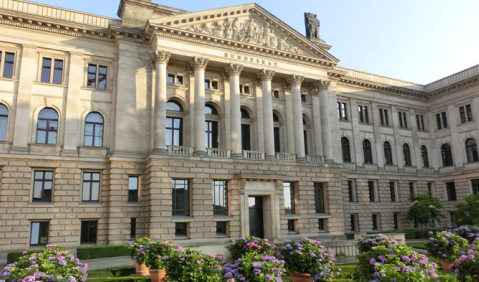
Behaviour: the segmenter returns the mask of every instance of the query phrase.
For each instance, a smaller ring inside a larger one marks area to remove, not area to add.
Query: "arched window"
[[[447,143],[442,145],[441,150],[443,165],[444,166],[451,166],[453,165],[452,154],[451,146]]]
[[[174,101],[170,101],[166,103],[167,116],[166,119],[166,146],[183,146],[183,110],[182,106],[178,103]]]
[[[93,111],[92,113],[88,114],[85,121],[85,133],[84,146],[91,147],[103,147],[103,141],[104,121],[102,115]]]
[[[406,166],[411,166],[411,158],[410,149],[408,145],[409,144],[404,144],[403,147],[404,164]]]
[[[343,162],[347,163],[351,162],[350,146],[349,139],[345,137],[342,137],[341,140],[341,144],[342,152]]]
[[[466,150],[467,158],[468,162],[475,162],[479,161],[479,157],[478,152],[477,143],[474,138],[470,138],[468,139],[467,139],[465,144],[466,146]]]
[[[275,151],[276,153],[281,152],[281,143],[280,124],[280,120],[278,116],[274,113],[273,113],[274,131],[274,141]]]
[[[364,163],[368,164],[372,164],[373,163],[372,156],[372,150],[370,141],[366,139],[366,140],[363,141],[363,147],[364,159]]]
[[[242,118],[241,125],[242,146],[242,150],[251,150],[251,127],[250,116],[247,110],[241,108],[241,120]]]
[[[424,146],[422,146],[421,149],[421,154],[423,165],[423,167],[428,168],[429,166],[428,155],[427,148]]]
[[[37,126],[37,130],[36,143],[39,144],[50,144],[52,145],[57,144],[58,122],[58,113],[54,110],[50,108],[44,108],[39,114]]]
[[[218,148],[218,135],[218,122],[219,118],[216,116],[218,116],[218,112],[214,106],[210,105],[205,105],[205,115],[209,116],[205,122],[205,140],[206,148]]]
[[[0,142],[2,142],[6,141],[6,137],[8,120],[8,110],[6,106],[2,104],[0,104]]]
[[[390,143],[386,141],[384,144],[384,161],[386,165],[393,165],[392,152]]]

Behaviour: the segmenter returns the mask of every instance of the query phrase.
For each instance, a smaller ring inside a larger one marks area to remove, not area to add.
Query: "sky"
[[[421,84],[427,84],[475,65],[479,63],[479,15],[479,0],[256,0],[256,3],[299,32],[305,35],[304,18],[304,11],[316,14],[321,23],[319,36],[332,47],[329,52],[341,61],[337,65],[349,68]],[[35,2],[116,18],[120,0],[35,0]],[[250,3],[255,0],[227,0],[151,0],[155,3],[194,12],[204,10]]]

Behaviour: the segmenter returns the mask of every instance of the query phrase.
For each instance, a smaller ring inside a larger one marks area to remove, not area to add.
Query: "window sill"
[[[192,217],[188,216],[172,216],[172,222],[175,223],[186,223],[194,221],[194,219]],[[176,240],[176,237],[175,238]]]
[[[49,86],[52,86],[62,88],[67,88],[68,86],[68,85],[64,83],[60,84],[55,83],[51,82],[45,82],[39,81],[35,81],[34,84]]]
[[[218,215],[214,215],[214,220],[215,222],[219,222],[232,221],[233,219],[233,217],[232,216]]]
[[[78,204],[88,206],[96,206],[100,207],[102,206],[102,202],[81,202]]]
[[[315,216],[316,219],[326,219],[331,218],[331,215],[330,214],[316,213]]]
[[[81,86],[81,90],[96,91],[108,93],[110,93],[110,94],[114,91],[111,89],[107,89],[91,88],[87,87],[83,86],[82,88]]]
[[[285,214],[286,219],[300,219],[301,217],[301,215],[299,214]]]
[[[0,81],[1,80],[9,81],[16,82],[19,80],[15,77],[9,78],[4,77],[0,77]]]
[[[31,205],[37,207],[43,207],[41,206],[50,207],[54,205],[54,203],[52,202],[29,202],[28,205]]]
[[[216,239],[229,239],[230,237],[228,235],[224,234],[217,234],[215,238]]]
[[[175,236],[174,240],[177,241],[185,241],[190,240],[190,238],[186,236]]]
[[[339,119],[340,122],[350,123],[350,121],[346,119]]]

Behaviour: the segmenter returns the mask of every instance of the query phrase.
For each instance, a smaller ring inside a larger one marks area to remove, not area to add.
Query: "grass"
[[[425,243],[406,243],[407,246],[418,249],[424,249],[425,251],[426,247]]]

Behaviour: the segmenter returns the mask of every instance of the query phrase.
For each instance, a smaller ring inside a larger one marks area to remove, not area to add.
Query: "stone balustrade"
[[[230,158],[231,156],[231,150],[220,149],[214,148],[207,148],[207,155],[213,158]]]
[[[308,155],[307,154],[306,159],[308,162],[317,163],[324,163],[324,158],[323,156],[315,155]]]
[[[295,162],[296,160],[296,156],[295,154],[287,153],[276,153],[276,159],[281,160],[279,161]]]
[[[193,155],[193,149],[192,147],[174,146],[167,146],[168,150],[168,154],[175,155],[189,156]]]
[[[243,157],[247,159],[260,160],[264,160],[265,158],[265,152],[255,151],[243,151]]]

